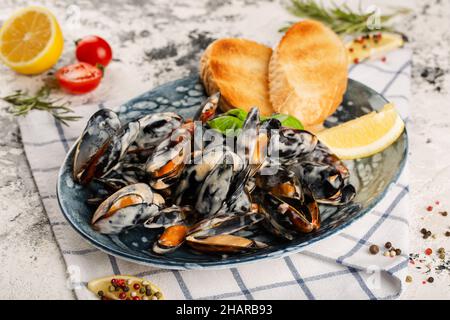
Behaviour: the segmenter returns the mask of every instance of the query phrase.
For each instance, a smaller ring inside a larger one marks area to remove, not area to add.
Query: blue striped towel
[[[86,289],[86,283],[92,279],[113,274],[130,274],[147,278],[159,285],[168,299],[365,299],[385,299],[396,298],[401,294],[408,261],[406,254],[393,258],[387,258],[368,254],[368,247],[372,244],[381,244],[389,240],[406,253],[408,248],[408,182],[405,170],[399,180],[393,185],[384,200],[365,216],[340,233],[311,246],[302,252],[282,259],[267,261],[224,270],[186,271],[171,271],[134,264],[108,255],[94,248],[80,237],[65,221],[58,206],[55,194],[55,187],[58,170],[67,152],[84,127],[85,121],[74,123],[68,128],[56,123],[47,113],[33,112],[19,122],[27,157],[56,238],[67,266],[69,277],[68,285],[72,288],[79,299],[93,299],[94,295]],[[410,78],[410,53],[406,48],[388,54],[386,63],[379,61],[369,61],[350,67],[350,77],[360,81],[379,92],[395,103],[403,118],[407,121]],[[97,109],[100,102],[88,103],[76,111],[79,115],[87,117]],[[102,101],[103,106],[113,108],[118,105],[117,101]]]

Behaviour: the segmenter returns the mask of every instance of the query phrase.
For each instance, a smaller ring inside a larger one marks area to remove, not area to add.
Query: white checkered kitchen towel
[[[106,254],[93,247],[79,236],[64,219],[57,204],[55,189],[58,171],[65,155],[85,125],[85,120],[74,123],[68,128],[57,123],[46,113],[35,112],[20,120],[20,128],[27,157],[53,230],[73,281],[76,295],[79,299],[91,299],[95,297],[86,289],[85,284],[92,279],[113,274],[130,274],[148,278],[161,287],[168,299],[387,299],[399,297],[408,261],[408,180],[405,172],[391,188],[386,197],[368,214],[340,233],[311,246],[302,252],[285,258],[250,264],[235,268],[221,270],[177,271],[166,270],[134,264]],[[396,105],[403,118],[407,122],[410,78],[410,53],[406,48],[388,54],[386,62],[371,61],[352,66],[350,70],[350,77],[360,81],[382,94]],[[400,257],[390,258],[368,254],[368,247],[372,244],[381,245],[389,240],[404,251]],[[98,109],[97,104],[76,109],[80,115],[87,117]],[[105,101],[104,105],[110,108],[116,107],[112,101]]]

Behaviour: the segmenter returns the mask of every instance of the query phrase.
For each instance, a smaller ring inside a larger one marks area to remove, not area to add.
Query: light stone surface
[[[218,1],[167,1],[121,0],[107,1],[81,0],[67,1],[32,1],[50,8],[56,15],[62,26],[66,42],[64,53],[58,67],[73,61],[73,40],[88,34],[98,34],[109,40],[114,50],[115,60],[109,68],[101,87],[92,95],[70,98],[74,107],[82,107],[83,102],[93,100],[124,101],[159,84],[196,72],[199,55],[212,40],[224,36],[244,36],[273,46],[279,38],[278,29],[296,18],[289,15],[279,1],[234,0]],[[410,252],[418,253],[429,247],[435,251],[441,246],[450,250],[449,239],[442,234],[450,228],[450,218],[439,215],[437,211],[450,209],[450,104],[449,100],[450,2],[442,0],[415,1],[395,1],[397,6],[409,6],[413,11],[412,15],[397,20],[397,27],[408,36],[413,53],[411,116],[409,121],[411,202]],[[23,151],[17,121],[7,113],[6,103],[0,102],[0,288],[0,299],[28,298],[39,299],[70,299],[74,296],[66,284],[65,266],[44,212]],[[411,266],[410,273],[414,279],[402,298],[450,298],[450,280],[449,271],[437,276],[433,284],[421,284],[426,276]],[[28,77],[18,75],[0,65],[0,96],[4,96],[17,89],[36,89],[48,75]],[[16,9],[30,4],[25,0],[2,0],[0,11],[0,24]],[[384,13],[392,1],[374,1],[362,1],[363,9],[372,4],[379,6]],[[423,226],[436,234],[436,239],[422,240],[419,231]],[[430,214],[424,208],[438,199],[442,203]],[[27,289],[27,297],[18,289],[18,285]]]

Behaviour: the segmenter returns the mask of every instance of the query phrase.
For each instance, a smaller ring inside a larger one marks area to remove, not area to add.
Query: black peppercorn
[[[378,253],[379,251],[379,247],[376,245],[371,245],[369,248],[370,253],[374,255]]]

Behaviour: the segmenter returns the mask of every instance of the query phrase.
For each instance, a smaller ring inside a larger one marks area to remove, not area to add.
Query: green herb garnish
[[[82,117],[70,115],[74,112],[69,107],[70,103],[66,102],[58,104],[58,100],[50,100],[50,94],[51,90],[48,86],[44,86],[33,96],[24,91],[20,90],[15,91],[15,93],[2,98],[4,100],[12,105],[9,112],[16,116],[22,116],[28,114],[29,111],[34,110],[39,110],[48,112],[58,121],[67,126],[68,126],[68,121],[76,121]]]
[[[330,8],[326,8],[323,4],[313,0],[291,0],[291,4],[287,9],[294,15],[303,18],[309,18],[317,20],[327,25],[338,34],[354,34],[369,33],[374,31],[373,29],[380,31],[395,31],[392,27],[384,25],[392,18],[400,14],[405,14],[410,12],[410,10],[405,8],[398,9],[391,14],[385,15],[380,15],[376,17],[380,24],[372,29],[368,24],[368,20],[374,15],[378,13],[374,10],[365,14],[360,7],[357,11],[353,11],[347,4],[337,5],[333,2]],[[289,25],[279,30],[284,33],[290,26]]]
[[[236,135],[238,131],[242,128],[245,120],[247,116],[247,112],[241,109],[231,109],[223,114],[209,121],[208,120],[208,125],[212,128],[226,135]],[[271,116],[266,117],[262,116],[261,118],[261,122],[274,118],[280,121],[283,126],[292,128],[297,129],[303,130],[304,128],[301,122],[296,118],[292,116],[284,114],[274,114]]]
[[[261,117],[261,121],[265,121],[269,119],[274,118],[280,121],[283,126],[292,128],[297,129],[303,130],[304,128],[301,122],[296,118],[292,116],[285,114],[275,114],[269,117]]]

